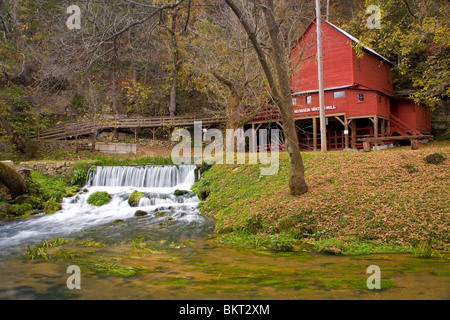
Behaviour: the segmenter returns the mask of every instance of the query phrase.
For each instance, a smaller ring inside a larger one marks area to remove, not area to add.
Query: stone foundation
[[[70,170],[72,166],[73,166],[78,162],[72,161],[53,161],[49,162],[43,161],[28,161],[26,162],[22,162],[18,165],[21,167],[39,171],[47,175],[54,176],[68,176],[71,174]]]

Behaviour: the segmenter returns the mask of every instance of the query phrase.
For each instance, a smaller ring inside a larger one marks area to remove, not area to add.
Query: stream
[[[379,254],[355,256],[322,255],[311,252],[293,252],[279,253],[255,249],[241,249],[218,245],[214,240],[214,220],[200,214],[198,197],[190,189],[195,180],[194,165],[170,166],[97,167],[89,173],[85,192],[63,200],[63,209],[52,215],[39,215],[19,220],[0,222],[0,299],[151,299],[156,300],[187,299],[259,299],[263,300],[324,299],[450,299],[450,255],[437,254],[428,259],[415,258],[410,254]],[[87,204],[87,197],[95,191],[107,191],[112,197],[111,203],[99,207]],[[379,266],[381,273],[381,289],[368,290],[367,284],[369,265]],[[73,264],[80,267],[81,289],[69,289],[66,282],[70,275],[66,269]],[[137,208],[128,205],[128,197],[136,189],[144,194]],[[44,251],[32,250],[44,241],[49,241]],[[25,257],[32,251],[41,255],[32,259]],[[137,210],[146,211],[146,216],[134,216]],[[52,245],[52,238],[61,238],[66,240]],[[182,194],[174,195],[176,189],[186,191]]]

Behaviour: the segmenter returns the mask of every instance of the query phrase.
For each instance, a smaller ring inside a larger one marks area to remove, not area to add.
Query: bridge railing
[[[193,125],[194,121],[201,121],[205,124],[212,124],[225,122],[225,117],[222,113],[217,115],[193,115],[169,117],[168,116],[150,117],[137,117],[131,118],[118,116],[113,118],[106,118],[85,120],[57,125],[51,128],[42,131],[35,135],[28,137],[32,139],[61,139],[83,135],[96,132],[97,130],[101,130],[117,128],[151,128],[169,126],[186,126]]]

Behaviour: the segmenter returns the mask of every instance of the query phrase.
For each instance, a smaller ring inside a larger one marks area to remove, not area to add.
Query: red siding
[[[354,79],[354,83],[362,85],[374,90],[382,92],[388,95],[393,95],[393,88],[391,66],[386,62],[377,57],[371,53],[366,51],[362,58],[358,59],[354,50],[352,51],[353,61]]]
[[[400,119],[411,127],[417,130],[425,132],[431,132],[431,124],[430,111],[426,107],[416,104],[412,101],[400,99],[392,99],[392,114]]]
[[[348,102],[347,117],[368,116],[373,115],[377,115],[387,117],[389,117],[389,110],[386,115],[386,113],[380,113],[378,105],[378,96],[377,92],[373,91],[357,90],[348,90],[349,94],[348,95]],[[364,94],[364,102],[358,102],[357,97],[358,93]]]
[[[385,118],[389,118],[391,109],[390,105],[391,107],[390,97],[381,93],[377,93],[377,103],[378,101],[377,115],[384,116]]]
[[[381,57],[372,52],[366,50],[362,58],[358,59],[352,45],[352,39],[325,21],[322,25],[323,31],[323,56],[325,89],[341,87],[347,87],[333,90],[336,91],[345,91],[345,97],[339,98],[334,98],[332,89],[325,92],[325,98],[326,114],[345,113],[346,117],[361,117],[377,115],[388,119],[391,113],[416,130],[427,132],[431,131],[431,123],[429,110],[406,99],[391,98],[393,94],[393,86],[391,65]],[[318,90],[318,75],[316,56],[317,51],[316,42],[316,23],[311,23],[300,39],[298,46],[292,50],[292,66],[296,69],[291,79],[292,93]],[[294,117],[300,117],[318,115],[318,92],[296,96],[297,102],[294,108]],[[365,102],[357,102],[357,93],[365,93]],[[312,96],[312,103],[307,105],[305,100],[307,95]],[[298,63],[300,54],[304,60]]]
[[[319,115],[319,100],[318,93],[314,93],[305,95],[297,96],[297,104],[294,108],[294,117],[298,117],[315,115]],[[344,97],[335,99],[332,91],[326,91],[325,94],[325,98],[326,114],[345,113],[348,109],[347,98],[348,94]],[[306,104],[306,97],[311,95],[311,104]],[[313,110],[316,109],[316,111]]]
[[[325,98],[326,114],[341,113],[346,113],[346,117],[369,116],[378,115],[389,119],[389,111],[390,113],[389,102],[386,105],[383,97],[380,103],[378,98],[380,94],[375,91],[348,89],[343,90],[325,91]],[[294,117],[310,116],[319,114],[318,110],[314,111],[313,108],[318,109],[319,103],[318,93],[309,94],[297,96],[297,103],[294,109]],[[334,91],[345,91],[345,97],[338,98],[334,98]],[[364,102],[358,102],[358,94],[360,93],[364,94]],[[311,95],[311,104],[306,104],[306,96]]]
[[[323,23],[323,60],[324,82],[325,88],[329,88],[349,85],[353,85],[353,76],[351,67],[353,63],[351,40],[347,37],[328,24]],[[315,24],[311,24],[305,32],[297,47],[292,51],[293,66],[297,68],[298,72],[295,72],[291,79],[291,84],[293,92],[316,90],[318,89],[318,69],[316,57],[317,48],[316,45]],[[299,54],[303,51],[303,59],[308,58],[297,65]]]

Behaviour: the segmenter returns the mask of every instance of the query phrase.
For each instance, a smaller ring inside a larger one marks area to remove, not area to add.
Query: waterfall
[[[199,198],[190,189],[195,180],[196,165],[147,165],[145,166],[98,166],[89,170],[86,185],[80,193],[72,197],[64,198],[61,210],[52,215],[40,214],[29,219],[4,222],[0,222],[0,249],[17,245],[42,241],[51,237],[64,237],[99,226],[109,224],[118,219],[123,220],[130,219],[131,223],[141,226],[147,224],[159,224],[165,221],[187,223],[204,221],[198,210]],[[111,196],[111,201],[107,204],[98,207],[87,203],[88,196],[97,191],[107,191]],[[143,194],[137,207],[130,206],[128,199],[131,193],[137,190]],[[136,215],[137,210],[146,212],[146,216]],[[181,194],[174,192],[178,189],[182,190]]]
[[[194,181],[194,173],[195,165],[181,165],[177,166],[171,165],[157,166],[150,165],[146,166],[98,166],[88,172],[87,185],[92,186],[114,186],[125,187],[148,188],[160,188],[175,187],[176,185],[184,183],[192,185]]]

